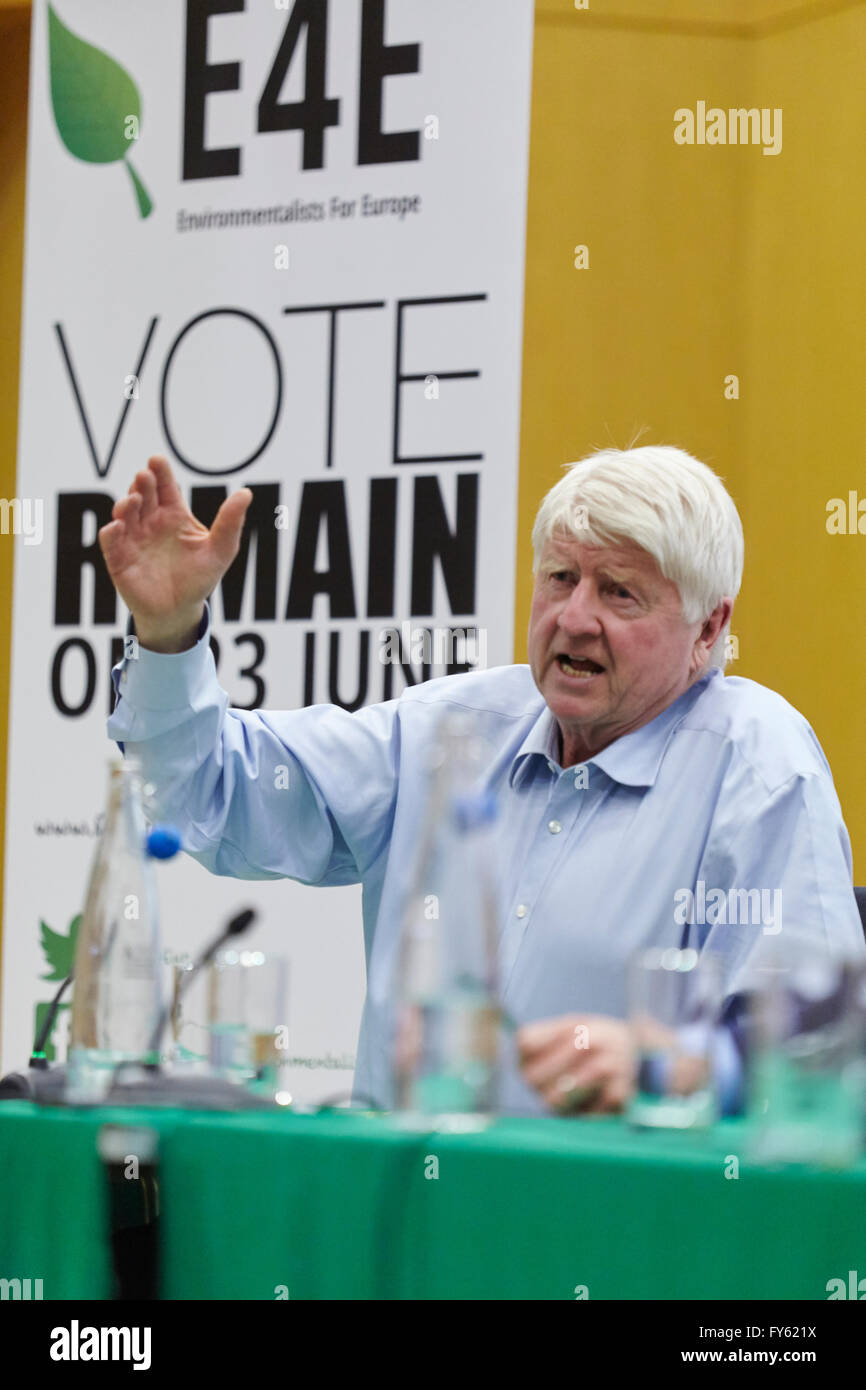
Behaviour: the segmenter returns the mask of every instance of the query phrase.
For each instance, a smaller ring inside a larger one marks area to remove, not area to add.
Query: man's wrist
[[[167,627],[162,625],[151,626],[132,615],[139,644],[142,648],[162,654],[175,654],[192,649],[199,639],[199,633],[204,613],[203,603],[196,612]]]

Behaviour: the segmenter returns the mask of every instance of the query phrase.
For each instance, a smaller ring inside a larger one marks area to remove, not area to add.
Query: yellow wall
[[[23,242],[30,13],[29,6],[14,8],[6,2],[0,5],[0,497],[16,497],[16,467]],[[0,535],[0,789],[0,845],[5,845],[7,738],[9,683],[9,655],[12,603],[12,538]],[[5,854],[0,851],[0,922],[2,918],[2,876],[5,871]]]
[[[861,793],[866,658],[859,653],[858,621],[866,587],[866,539],[826,534],[826,501],[858,487],[866,499],[861,440],[866,436],[863,261],[866,7],[842,4],[785,5],[783,0],[697,6],[682,0],[612,0],[575,12],[572,0],[537,0],[528,222],[519,522],[516,660],[525,660],[532,520],[540,496],[561,475],[561,465],[604,445],[626,446],[644,425],[640,443],[671,443],[690,450],[725,477],[741,511],[746,537],[745,581],[732,626],[741,654],[728,671],[775,687],[811,721],[830,761],[855,850],[855,881],[866,879],[866,801]],[[704,98],[708,105],[783,108],[783,152],[765,157],[758,146],[678,146],[673,139],[673,113]],[[572,250],[578,242],[590,246],[590,269],[574,270]],[[725,400],[722,383],[729,372],[740,376],[740,400]]]
[[[749,474],[748,530],[752,557],[742,625],[746,640],[745,673],[780,690],[814,725],[830,763],[855,848],[855,880],[866,881],[866,811],[863,716],[866,699],[866,656],[861,619],[866,609],[866,536],[826,534],[826,501],[855,489],[866,499],[866,267],[863,230],[866,219],[866,9],[860,7],[784,33],[762,45],[761,86],[785,109],[788,133],[784,155],[762,162],[774,166],[758,198],[747,283],[752,319],[752,367],[744,465]]]

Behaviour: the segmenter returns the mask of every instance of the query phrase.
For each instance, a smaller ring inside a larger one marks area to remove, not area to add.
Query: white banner
[[[56,0],[33,0],[18,492],[7,514],[16,539],[2,987],[2,1069],[24,1063],[40,1012],[66,972],[104,801],[111,664],[118,660],[127,618],[103,567],[95,534],[151,453],[166,454],[197,516],[209,523],[224,495],[245,484],[255,491],[241,554],[212,602],[220,679],[235,706],[289,708],[329,700],[353,708],[399,695],[407,681],[512,659],[524,246],[533,0]],[[177,954],[194,953],[235,909],[258,908],[254,946],[286,954],[292,964],[289,1018],[293,1093],[303,1101],[348,1089],[365,984],[359,890],[222,880],[183,857],[158,868],[164,945]],[[62,1013],[53,1041],[62,1057],[68,1014]]]

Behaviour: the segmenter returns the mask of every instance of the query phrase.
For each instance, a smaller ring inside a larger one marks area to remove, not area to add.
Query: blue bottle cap
[[[156,824],[148,833],[146,839],[146,848],[149,856],[156,859],[165,860],[172,858],[177,854],[181,847],[181,836],[179,831],[175,826],[167,824]]]

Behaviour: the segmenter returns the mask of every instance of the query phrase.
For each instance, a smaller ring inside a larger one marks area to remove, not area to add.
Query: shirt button
[[[556,820],[551,820],[548,824],[548,829],[551,834],[558,834],[562,828],[561,824]]]
[[[516,917],[521,919],[526,916],[528,910],[526,905],[520,904],[516,910]]]

